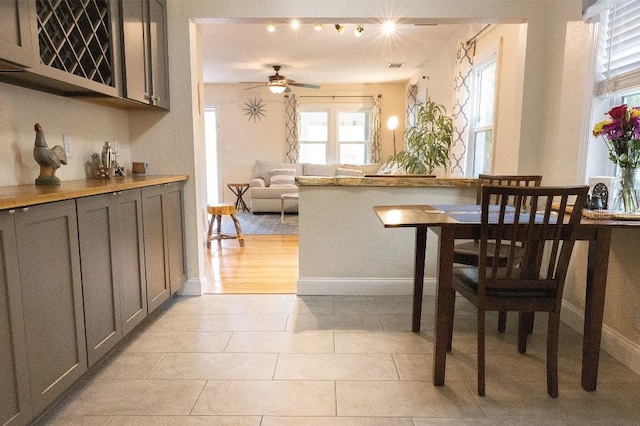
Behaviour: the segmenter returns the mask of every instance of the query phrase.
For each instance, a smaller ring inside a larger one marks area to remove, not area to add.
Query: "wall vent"
[[[403,63],[388,63],[386,67],[386,68],[391,69],[395,69],[400,68],[405,64]]]

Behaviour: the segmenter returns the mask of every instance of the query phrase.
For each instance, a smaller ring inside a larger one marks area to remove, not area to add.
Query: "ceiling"
[[[361,37],[354,37],[355,23],[340,23],[346,28],[342,34],[337,33],[334,22],[323,22],[323,28],[320,32],[313,29],[314,22],[303,22],[298,30],[294,30],[285,22],[277,23],[275,33],[267,32],[267,21],[254,22],[197,23],[202,37],[204,77],[205,83],[267,82],[270,75],[274,74],[272,65],[281,65],[280,74],[299,83],[318,84],[383,83],[407,81],[415,75],[422,65],[448,41],[457,38],[466,24],[431,24],[405,23],[396,25],[395,32],[390,35],[384,34],[381,23],[363,23],[364,31]],[[404,64],[401,68],[393,69],[386,68],[389,63]]]

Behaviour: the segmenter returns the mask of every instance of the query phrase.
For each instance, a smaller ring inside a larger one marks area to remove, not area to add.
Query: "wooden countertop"
[[[296,177],[296,183],[300,186],[348,186],[371,187],[475,187],[477,184],[477,178],[437,178],[420,176],[402,175],[384,175],[386,176],[366,177],[323,177],[301,176]]]
[[[25,207],[33,205],[107,193],[189,180],[187,175],[170,176],[166,175],[137,176],[119,177],[108,179],[93,179],[66,181],[62,181],[60,185],[40,186],[33,184],[0,187],[0,210]]]

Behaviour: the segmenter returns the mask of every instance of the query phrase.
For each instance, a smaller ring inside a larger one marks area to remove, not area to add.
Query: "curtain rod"
[[[472,37],[467,41],[466,40],[466,45],[468,46],[478,38],[485,30],[491,26],[491,24],[488,24],[479,31]]]

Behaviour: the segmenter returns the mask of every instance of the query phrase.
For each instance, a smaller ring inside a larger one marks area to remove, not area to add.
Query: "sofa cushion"
[[[270,184],[271,170],[279,168],[294,168],[296,171],[296,176],[302,175],[303,164],[299,163],[287,163],[270,161],[256,160],[253,172],[252,179],[257,178],[261,178],[265,181],[265,185],[268,187]]]
[[[304,163],[303,168],[303,172],[304,176],[318,176],[331,177],[336,175],[336,164],[320,164]]]
[[[277,168],[270,171],[270,187],[295,187],[296,168]]]
[[[336,176],[357,177],[362,177],[363,175],[362,171],[358,170],[345,168],[337,167],[336,172]]]

